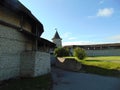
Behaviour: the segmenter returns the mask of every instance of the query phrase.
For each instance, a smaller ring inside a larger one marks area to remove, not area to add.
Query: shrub
[[[78,58],[82,60],[85,59],[86,55],[86,53],[84,49],[78,47],[74,49],[73,56]]]
[[[54,51],[55,56],[58,57],[62,57],[69,56],[69,50],[64,48],[56,48]]]

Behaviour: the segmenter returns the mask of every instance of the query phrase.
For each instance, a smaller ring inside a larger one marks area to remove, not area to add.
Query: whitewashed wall
[[[87,55],[90,56],[120,56],[120,49],[110,49],[106,50],[86,50]]]
[[[37,51],[29,51],[27,52],[23,52],[21,55],[21,71],[20,69],[21,76],[25,77],[29,77],[27,76],[32,77],[43,75],[49,73],[51,71],[50,62],[50,55],[51,54]]]
[[[31,49],[29,46],[29,49],[28,49],[27,45],[29,44],[30,45],[33,45],[29,43],[32,43],[30,41],[26,39],[24,35],[18,31],[12,28],[7,27],[3,25],[0,25],[0,80],[3,80],[16,77],[19,76],[20,70],[20,55],[23,51],[28,50],[30,50],[32,49],[32,46],[31,47]]]

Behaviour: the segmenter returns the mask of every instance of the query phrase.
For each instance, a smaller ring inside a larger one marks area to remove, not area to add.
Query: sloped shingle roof
[[[54,39],[61,39],[57,31],[56,32],[53,38]]]

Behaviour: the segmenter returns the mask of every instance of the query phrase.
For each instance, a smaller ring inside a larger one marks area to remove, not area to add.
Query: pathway
[[[66,71],[56,68],[52,68],[52,74],[54,83],[53,88],[53,90],[120,90],[120,78],[107,77],[96,75],[81,73]]]

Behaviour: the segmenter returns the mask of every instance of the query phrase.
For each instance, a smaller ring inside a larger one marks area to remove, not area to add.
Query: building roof
[[[45,45],[51,47],[51,48],[55,48],[56,46],[57,45],[51,42],[46,39],[42,38],[40,38],[38,39],[39,43],[38,42],[39,46],[41,45]]]
[[[21,3],[17,0],[0,0],[0,6],[5,7],[7,9],[12,11],[13,12],[17,13],[18,15],[22,15],[26,17],[28,19],[29,19],[30,22],[35,24],[39,27],[41,28],[39,30],[40,32],[41,35],[44,31],[43,26],[40,21],[38,21],[36,17],[32,14],[30,10],[29,10]],[[53,48],[57,46],[53,43],[47,40],[37,36],[34,34],[23,29],[24,30],[20,31],[22,33],[28,36],[29,36],[30,39],[37,39],[38,40],[38,44],[47,45],[45,46],[53,47]],[[5,22],[0,20],[0,24],[3,24],[16,29],[18,30],[21,28],[14,25],[10,24],[9,24]]]
[[[61,39],[57,31],[56,32],[53,38],[51,39]]]
[[[27,17],[32,23],[36,23],[38,26],[43,27],[43,26],[39,20],[32,14],[30,10],[29,10],[21,3],[17,0],[0,0],[0,5],[4,7],[17,13],[20,15],[23,15]],[[40,29],[41,35],[44,31],[44,29]]]

